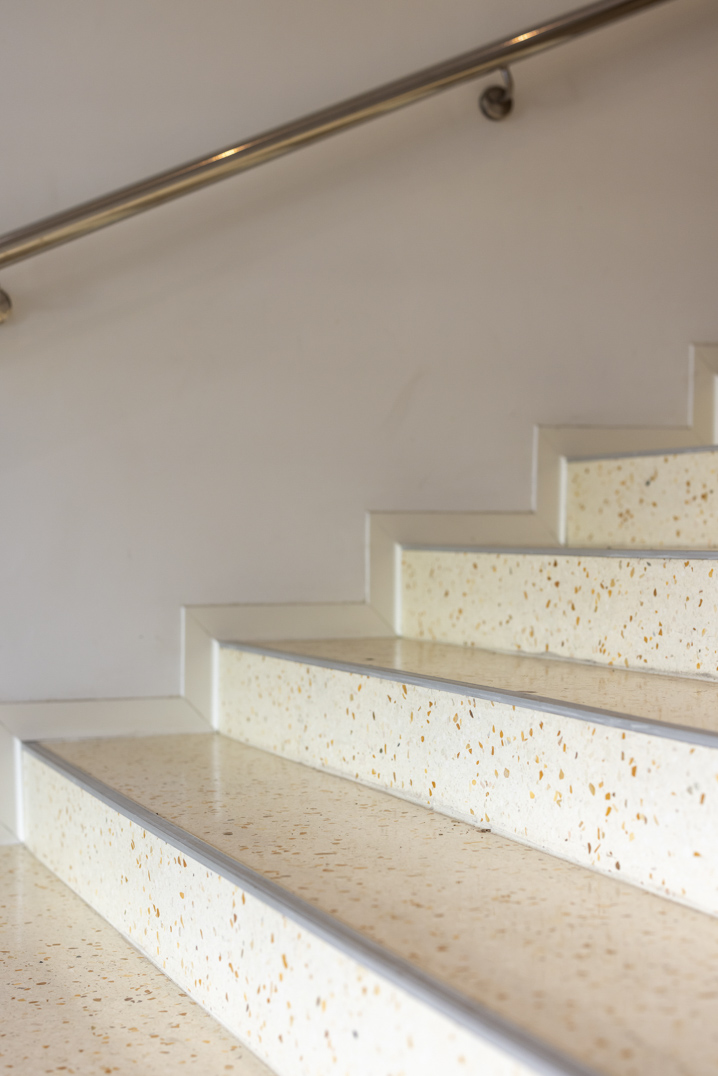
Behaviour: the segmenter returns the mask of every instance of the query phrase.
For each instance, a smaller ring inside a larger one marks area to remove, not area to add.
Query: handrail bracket
[[[503,80],[503,85],[494,84],[486,88],[479,97],[479,107],[484,116],[489,120],[497,122],[506,118],[512,112],[514,101],[514,83],[512,75],[508,67],[501,67],[499,72]]]
[[[0,236],[0,269],[196,190],[393,111],[470,80],[498,73],[502,82],[489,85],[478,98],[482,115],[494,122],[506,119],[514,107],[514,86],[510,65],[622,18],[666,2],[662,0],[595,0],[583,7],[534,26],[521,33],[472,50],[229,146],[208,156],[184,164]],[[0,290],[0,323],[8,319],[12,306],[8,295]]]

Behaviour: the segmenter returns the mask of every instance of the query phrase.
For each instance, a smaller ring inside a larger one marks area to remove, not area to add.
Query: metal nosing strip
[[[647,549],[641,548],[625,549],[585,548],[565,546],[543,547],[450,545],[423,543],[402,543],[402,549],[411,552],[423,552],[434,553],[439,552],[481,555],[508,555],[601,558],[640,560],[670,560],[674,559],[693,560],[718,560],[718,549],[713,550],[697,549],[690,550],[668,549]]]
[[[560,716],[636,733],[674,740],[718,750],[718,733],[621,713],[518,691],[511,691],[372,665],[328,659],[246,643],[220,642],[221,647],[338,671],[368,676],[393,682],[445,691],[449,690],[459,695],[518,706],[522,708],[542,711]]]
[[[530,1067],[541,1076],[597,1076],[595,1071],[570,1058],[436,979],[349,927],[197,837],[138,803],[54,753],[51,749],[36,741],[23,744],[27,752],[108,806],[245,891],[414,997]]]
[[[619,460],[638,458],[659,457],[659,456],[668,457],[679,455],[687,455],[711,453],[718,453],[718,445],[698,445],[684,446],[667,449],[650,449],[593,455],[581,455],[567,457],[567,463],[582,463]]]

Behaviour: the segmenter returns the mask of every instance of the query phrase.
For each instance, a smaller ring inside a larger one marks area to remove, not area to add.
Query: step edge
[[[352,673],[419,687],[435,688],[441,691],[449,690],[458,695],[514,705],[524,709],[539,709],[559,716],[627,731],[679,741],[713,749],[718,749],[718,733],[651,719],[577,703],[568,703],[551,697],[474,684],[463,681],[398,670],[389,667],[323,658],[251,644],[219,641],[220,648],[236,650],[341,672]]]
[[[680,560],[718,560],[718,549],[684,549],[668,548],[650,549],[642,547],[626,548],[577,547],[565,546],[542,547],[432,545],[406,543],[401,548],[408,552],[433,552],[464,554],[469,554],[580,557],[587,558],[604,558],[642,560]]]
[[[573,455],[566,457],[567,463],[597,462],[639,458],[712,453],[718,453],[718,445],[711,444],[676,447],[665,449],[648,449],[629,452],[604,453],[596,455]]]
[[[23,750],[111,808],[191,857],[208,869],[243,889],[342,952],[471,1032],[530,1067],[540,1076],[599,1076],[596,1072],[571,1058],[421,970],[349,927],[197,837],[126,796],[92,775],[62,758],[37,740],[23,743]]]

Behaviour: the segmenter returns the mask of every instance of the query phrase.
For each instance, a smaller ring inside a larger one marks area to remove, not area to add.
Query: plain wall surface
[[[713,0],[676,0],[515,67],[516,109],[505,124],[490,124],[477,112],[478,83],[466,86],[2,272],[0,281],[15,301],[14,318],[0,329],[0,700],[173,694],[179,688],[180,606],[184,603],[362,600],[364,589],[364,513],[370,509],[526,509],[530,501],[532,429],[535,423],[680,424],[687,420],[689,342],[718,340],[718,7]],[[4,100],[0,228],[3,232],[422,66],[520,29],[565,8],[559,0],[409,0],[202,1],[29,0],[4,6],[0,45],[0,88]]]

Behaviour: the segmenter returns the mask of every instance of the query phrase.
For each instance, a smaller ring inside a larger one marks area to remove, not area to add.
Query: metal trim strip
[[[453,692],[463,696],[513,705],[528,709],[540,710],[560,716],[632,732],[665,738],[713,749],[718,748],[718,733],[650,719],[576,703],[569,703],[549,697],[473,684],[451,679],[406,672],[386,667],[321,658],[260,645],[219,641],[222,647],[343,672],[370,676],[392,682]]]
[[[596,1072],[580,1064],[431,976],[344,924],[173,823],[132,800],[104,782],[63,759],[42,743],[35,741],[23,744],[24,750],[103,803],[266,904],[340,951],[463,1027],[532,1068],[540,1076],[597,1076]]]
[[[582,463],[619,460],[629,460],[635,458],[656,457],[712,453],[718,453],[718,444],[710,445],[697,445],[671,448],[667,449],[651,449],[610,453],[604,453],[596,455],[582,455],[566,457],[567,463]],[[657,428],[655,432],[658,437],[661,431]]]
[[[489,546],[472,546],[434,545],[419,543],[402,543],[402,549],[409,551],[441,552],[454,553],[468,553],[477,555],[494,554],[538,556],[562,556],[590,558],[606,558],[640,560],[669,560],[673,559],[696,560],[718,560],[718,550],[636,549],[626,549],[584,548],[563,546],[543,547]]]

